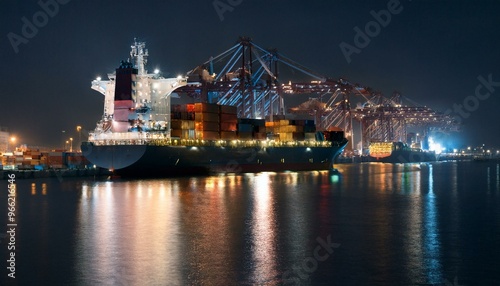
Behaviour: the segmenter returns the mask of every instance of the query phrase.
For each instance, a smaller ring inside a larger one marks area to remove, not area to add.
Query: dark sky
[[[375,18],[370,11],[377,12],[391,5],[396,5],[398,1],[341,1],[251,0],[131,1],[60,0],[24,1],[4,0],[0,11],[1,41],[0,95],[2,110],[0,125],[8,127],[24,143],[32,145],[61,146],[63,138],[61,130],[66,130],[66,136],[78,137],[74,127],[81,125],[88,130],[93,129],[102,112],[103,96],[90,89],[90,81],[99,75],[104,76],[114,70],[122,59],[126,59],[134,36],[146,41],[150,54],[148,69],[159,67],[165,74],[173,76],[186,72],[212,56],[217,55],[235,44],[240,35],[249,36],[263,48],[276,47],[283,54],[319,73],[334,78],[342,77],[380,91],[389,96],[396,90],[414,101],[443,112],[457,104],[466,104],[466,116],[457,114],[463,121],[462,132],[449,136],[458,144],[500,146],[499,110],[500,104],[500,1],[401,1],[389,22],[370,38],[370,42],[347,61],[339,46],[343,42],[355,47],[355,27],[362,29]],[[481,84],[479,76],[494,83],[479,90],[481,94],[491,93],[489,97],[478,99],[475,88]],[[59,9],[47,17],[39,3],[56,2]],[[37,31],[23,31],[23,16],[33,24],[34,17],[38,24]],[[214,2],[233,6],[231,11],[220,13],[214,8]]]

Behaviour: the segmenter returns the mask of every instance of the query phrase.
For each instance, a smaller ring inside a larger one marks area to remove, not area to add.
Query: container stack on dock
[[[19,150],[12,152],[8,152],[1,154],[0,169],[5,170],[33,170],[56,169],[78,169],[87,168],[91,166],[90,162],[78,152],[68,152],[61,150],[43,151],[26,149],[24,150]]]

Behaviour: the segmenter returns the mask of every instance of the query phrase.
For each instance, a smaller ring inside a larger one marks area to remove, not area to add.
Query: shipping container
[[[237,128],[238,132],[245,132],[245,133],[247,132],[252,133],[253,131],[253,125],[251,124],[242,123],[238,123]]]
[[[250,132],[246,132],[238,131],[237,133],[237,137],[242,140],[248,140],[253,139],[253,134],[250,130]]]
[[[195,117],[193,112],[172,112],[171,115],[171,119],[174,120],[194,120],[194,116]]]
[[[261,132],[257,132],[253,134],[253,138],[259,140],[266,140],[267,138],[267,133]]]
[[[290,121],[285,119],[281,119],[279,122],[280,126],[285,126],[290,124]]]
[[[303,141],[305,138],[304,132],[293,132],[292,135],[293,140]]]
[[[291,133],[280,133],[279,135],[279,139],[282,141],[292,141],[293,139],[293,134]]]
[[[219,130],[219,123],[217,122],[213,122],[205,121],[203,122],[196,122],[195,125],[195,130],[198,131],[213,131],[218,132]]]
[[[221,121],[220,124],[220,131],[237,131],[237,123],[233,122],[227,122]]]
[[[219,122],[219,114],[217,113],[195,113],[195,121],[200,122],[205,122],[203,121],[210,122]]]
[[[171,123],[171,129],[194,129],[195,127],[195,122],[191,120],[172,120]]]
[[[219,132],[209,131],[195,131],[195,135],[196,139],[209,140],[216,140],[220,139],[220,137]]]
[[[305,138],[303,139],[308,140],[316,140],[316,133],[314,132],[305,132],[304,134]]]
[[[267,131],[267,127],[265,126],[254,126],[254,132],[259,133],[266,133]]]
[[[187,139],[195,139],[195,133],[194,129],[178,129],[174,130],[171,130],[171,136],[172,138]]]
[[[219,112],[222,114],[231,114],[236,115],[237,113],[237,108],[236,106],[224,105],[219,105]]]
[[[233,140],[237,139],[237,135],[236,131],[221,131],[220,134],[220,139],[225,140]]]
[[[235,114],[220,114],[220,122],[231,123],[237,123],[238,121],[237,115]]]
[[[265,126],[265,120],[261,119],[257,119],[243,118],[239,118],[238,121],[238,123],[245,124],[250,124],[256,126]]]
[[[197,113],[214,113],[218,114],[219,112],[219,105],[212,103],[195,103],[194,106],[194,111]]]
[[[306,125],[303,127],[303,131],[306,132],[316,132],[316,126],[312,125]]]

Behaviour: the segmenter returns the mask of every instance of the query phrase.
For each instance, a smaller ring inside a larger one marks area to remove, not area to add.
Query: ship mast
[[[137,42],[137,38],[134,38],[134,43],[131,47],[131,53],[130,51],[131,60],[134,66],[138,71],[138,75],[143,75],[147,74],[145,67],[147,63],[148,51],[145,47],[145,42]]]

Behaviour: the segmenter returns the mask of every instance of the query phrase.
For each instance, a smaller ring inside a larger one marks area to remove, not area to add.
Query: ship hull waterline
[[[347,140],[334,146],[322,147],[300,147],[296,146],[286,147],[229,147],[207,146],[166,146],[144,145],[95,145],[86,141],[82,145],[82,153],[91,163],[99,167],[112,170],[115,175],[130,177],[158,177],[179,176],[199,174],[224,173],[240,173],[269,171],[273,172],[292,171],[332,170],[334,160],[343,150],[347,144]]]

